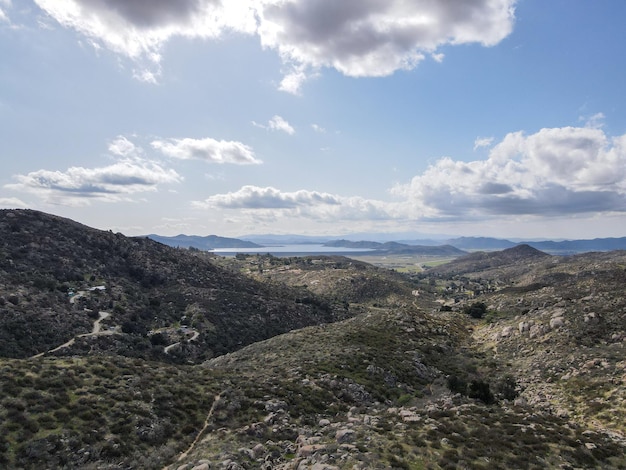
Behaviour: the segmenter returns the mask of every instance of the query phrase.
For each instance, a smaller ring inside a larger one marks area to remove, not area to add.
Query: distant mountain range
[[[163,236],[151,234],[146,237],[171,247],[188,248],[192,247],[203,250],[210,250],[222,248],[259,248],[263,246],[250,241],[241,240],[236,238],[230,238],[213,235],[205,236],[193,236],[181,234],[176,236]]]
[[[466,254],[467,252],[450,245],[431,246],[419,245],[412,245],[395,242],[389,242],[383,243],[367,241],[361,241],[355,242],[347,240],[336,240],[323,244],[327,247],[335,247],[355,249],[363,249],[376,250],[370,254],[413,254],[426,255],[449,256],[460,256]]]
[[[206,236],[180,235],[170,237],[151,234],[148,238],[173,247],[187,248],[191,247],[203,250],[230,248],[248,249],[274,245],[322,244],[326,247],[375,250],[371,254],[417,254],[447,256],[460,256],[469,251],[486,251],[501,250],[521,245],[527,245],[550,254],[570,254],[594,251],[626,250],[626,237],[616,238],[599,238],[588,240],[536,241],[516,241],[487,237],[464,237],[445,239],[426,239],[395,241],[355,240],[344,238],[296,235],[270,235],[248,236],[240,238],[230,238],[213,235]]]
[[[626,249],[626,237],[616,238],[598,238],[590,240],[541,241],[529,241],[516,243],[505,239],[501,239],[482,237],[462,237],[454,239],[447,240],[447,243],[460,249],[476,251],[477,250],[499,250],[509,248],[520,245],[528,245],[542,251],[553,254],[569,254],[594,251],[604,251],[621,250]]]

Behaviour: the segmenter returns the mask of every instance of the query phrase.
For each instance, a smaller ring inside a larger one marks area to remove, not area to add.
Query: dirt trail
[[[180,345],[182,343],[180,342],[176,342],[174,343],[169,345],[164,348],[164,353],[169,355],[169,351],[174,348]],[[194,330],[193,333],[192,337],[188,338],[188,342],[196,341],[199,336],[199,332]]]
[[[176,462],[180,462],[187,457],[204,435],[206,431],[210,424],[212,416],[217,405],[221,399],[221,397],[224,392],[221,392],[214,397],[214,401],[208,414],[205,420],[204,426],[199,432],[194,440],[187,450],[180,454],[176,460]],[[162,470],[169,470],[172,465],[166,467]]]
[[[77,335],[73,338],[66,342],[61,345],[49,350],[35,355],[31,357],[31,359],[38,358],[43,356],[47,354],[55,352],[61,349],[69,347],[74,344],[76,338],[86,337],[91,336],[108,335],[116,333],[112,330],[102,331],[101,326],[102,321],[110,316],[110,312],[99,311],[99,318],[94,321],[92,331],[91,333],[86,333]]]

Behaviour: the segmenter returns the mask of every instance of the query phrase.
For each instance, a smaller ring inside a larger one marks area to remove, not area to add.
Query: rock
[[[287,403],[281,400],[274,399],[272,400],[268,400],[265,404],[265,410],[267,411],[274,412],[285,411],[288,407]]]
[[[532,324],[530,328],[529,334],[530,338],[532,338],[545,334],[548,330],[546,326],[541,324]]]
[[[516,406],[525,406],[528,404],[527,400],[523,397],[519,397],[515,399],[514,404]]]
[[[210,468],[209,464],[205,463],[192,467],[192,469],[190,470],[209,470]]]
[[[312,445],[305,445],[300,447],[297,452],[298,457],[308,457],[319,451],[324,450],[326,449],[326,445],[318,444],[314,444]]]
[[[322,463],[315,463],[315,464],[311,466],[311,470],[339,470],[339,467]]]
[[[255,445],[252,450],[255,457],[257,458],[264,454],[265,452],[265,447],[263,444],[259,443],[260,444]]]
[[[354,430],[350,429],[342,429],[337,431],[335,437],[338,443],[342,444],[343,443],[350,443],[354,441],[356,436],[356,434]]]
[[[530,323],[526,321],[523,321],[519,323],[518,328],[520,334],[522,334],[526,333],[530,331]]]
[[[552,317],[550,321],[550,328],[553,329],[559,328],[563,326],[564,324],[564,318],[562,317]]]
[[[364,415],[363,418],[363,422],[364,424],[376,426],[378,424],[379,420],[376,416]]]
[[[513,330],[512,327],[508,326],[503,328],[500,334],[501,337],[503,338],[511,336]]]
[[[592,450],[596,448],[597,446],[593,443],[585,443],[585,447],[590,450]]]
[[[585,314],[583,319],[585,323],[595,324],[598,323],[598,319],[599,320],[595,312],[590,312],[592,313]]]
[[[330,424],[330,420],[326,419],[320,419],[318,423],[319,426],[322,427],[329,426]]]
[[[278,416],[278,414],[274,412],[270,412],[263,420],[263,423],[267,425],[271,425],[276,423]]]

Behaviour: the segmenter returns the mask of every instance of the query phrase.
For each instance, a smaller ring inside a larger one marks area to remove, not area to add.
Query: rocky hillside
[[[155,469],[281,469],[626,468],[624,344],[626,337],[626,252],[554,257],[523,247],[463,259],[410,277],[342,257],[275,258],[267,255],[218,258],[193,250],[176,250],[151,241],[94,230],[64,219],[30,211],[2,211],[0,265],[2,348],[0,362],[0,468]]]
[[[144,238],[128,238],[122,235],[92,229],[69,220],[33,211],[0,211],[0,356],[24,358],[48,351],[74,338],[75,343],[54,353],[62,355],[99,351],[160,360],[199,361],[287,331],[309,325],[330,322],[351,316],[345,304],[331,304],[302,289],[260,282],[217,264],[210,254],[195,250],[175,249]],[[110,314],[102,322],[102,335],[89,335],[101,310]],[[164,354],[164,346],[181,343]],[[297,300],[305,297],[312,301],[304,303]]]

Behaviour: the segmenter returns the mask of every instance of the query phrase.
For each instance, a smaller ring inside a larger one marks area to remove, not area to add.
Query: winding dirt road
[[[169,351],[175,347],[179,346],[182,342],[177,342],[167,346],[163,349],[165,354],[169,354]],[[193,333],[192,337],[189,338],[188,341],[189,342],[195,341],[199,336],[199,332],[194,330]]]
[[[49,350],[35,355],[30,358],[32,359],[41,357],[47,354],[55,352],[61,349],[69,347],[74,344],[76,338],[92,336],[108,335],[115,334],[115,330],[110,330],[102,331],[101,326],[102,321],[110,316],[110,312],[99,311],[99,318],[94,321],[92,331],[89,333],[81,334],[77,335],[73,338],[66,342],[61,345]]]

